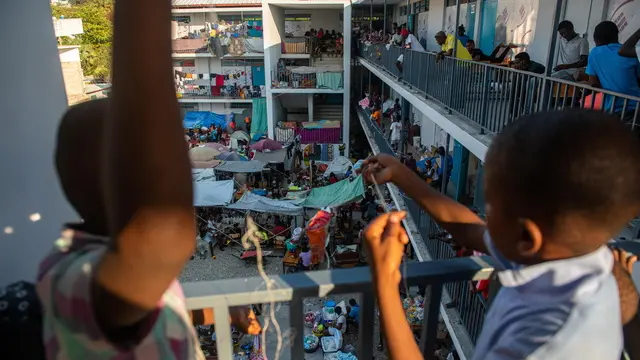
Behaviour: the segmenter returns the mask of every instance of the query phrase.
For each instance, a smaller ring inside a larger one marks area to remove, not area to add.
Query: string
[[[386,205],[385,199],[380,187],[376,181],[372,172],[370,177],[373,185],[374,190],[380,202],[383,206],[385,213],[389,213],[390,211]],[[408,284],[406,278],[406,274],[407,262],[406,255],[403,251],[402,272],[402,277],[406,296],[410,295]]]
[[[252,245],[255,246],[256,252],[257,268],[259,273],[265,284],[269,302],[269,313],[268,317],[265,317],[265,323],[261,337],[261,350],[263,359],[267,359],[266,352],[266,334],[270,324],[273,323],[277,337],[277,344],[275,356],[275,360],[279,359],[283,341],[281,329],[279,324],[275,316],[275,302],[272,291],[274,288],[274,281],[268,277],[264,270],[263,263],[262,250],[260,244],[260,234],[259,230],[251,216],[247,216],[246,221],[247,231],[242,237],[242,244],[245,249],[249,249]]]

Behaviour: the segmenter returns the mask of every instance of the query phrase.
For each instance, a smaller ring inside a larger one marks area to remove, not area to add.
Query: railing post
[[[229,321],[229,308],[223,305],[214,307],[214,313],[216,328],[216,342],[218,357],[221,359],[231,359],[233,356],[233,348],[231,332]]]
[[[446,141],[444,154],[444,158],[442,162],[443,167],[441,183],[441,193],[446,195],[447,191],[448,180],[449,174],[450,176],[448,169],[449,165],[448,162],[448,157],[450,145],[450,141],[451,137],[447,132]]]
[[[484,67],[482,85],[481,103],[480,118],[481,134],[485,134],[485,130],[487,117],[487,111],[488,95],[491,83],[489,75],[491,67],[485,65]]]
[[[424,314],[419,347],[425,359],[434,359],[436,336],[439,317],[439,313],[442,296],[442,284],[431,284],[428,288],[424,295]]]

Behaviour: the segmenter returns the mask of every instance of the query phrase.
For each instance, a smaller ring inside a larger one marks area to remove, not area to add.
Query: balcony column
[[[21,68],[27,71],[18,81],[4,81],[0,107],[3,113],[3,121],[0,145],[1,154],[0,167],[0,252],[2,256],[2,268],[9,271],[0,271],[0,286],[19,280],[35,281],[38,263],[50,249],[55,239],[59,238],[63,223],[77,221],[78,217],[71,208],[62,194],[54,168],[53,157],[57,127],[61,116],[67,107],[67,102],[49,1],[23,0],[3,2],[3,10],[0,14],[0,29],[6,34],[15,33],[15,29],[20,29],[20,36],[8,36],[3,40],[5,54],[19,54]],[[4,55],[0,61],[0,70],[3,79],[15,78],[15,58]]]
[[[346,2],[343,11],[343,28],[345,36],[344,35],[343,54],[343,67],[344,71],[343,76],[343,110],[342,133],[342,142],[345,146],[344,151],[344,156],[349,157],[350,151],[350,117],[351,111],[350,107],[351,101],[351,70],[352,72],[351,62],[352,56],[351,51],[352,37],[346,35],[352,33],[352,28],[350,19],[352,18],[352,7],[350,2]]]
[[[310,122],[314,121],[314,96],[313,94],[309,94],[307,95],[308,109],[308,121]]]
[[[370,31],[373,31],[373,1],[371,1],[370,4]]]
[[[383,39],[385,35],[386,37],[387,21],[387,0],[384,0],[383,5],[384,6],[383,11],[383,20],[384,18],[383,25]]]

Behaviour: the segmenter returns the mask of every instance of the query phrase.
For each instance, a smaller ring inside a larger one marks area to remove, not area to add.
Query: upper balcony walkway
[[[394,90],[483,161],[493,135],[498,133],[507,125],[525,115],[544,111],[574,108],[588,108],[614,114],[636,131],[640,131],[640,121],[637,104],[640,98],[592,87],[583,83],[572,82],[498,65],[447,57],[438,61],[435,53],[422,52],[379,44],[359,43],[359,62]],[[402,72],[398,65],[399,55],[403,55]]]

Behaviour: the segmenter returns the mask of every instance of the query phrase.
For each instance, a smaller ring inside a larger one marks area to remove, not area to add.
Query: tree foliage
[[[109,80],[111,71],[112,16],[113,5],[113,0],[75,0],[70,2],[70,6],[64,6],[52,5],[52,13],[54,17],[59,18],[63,16],[66,18],[82,18],[84,33],[74,38],[64,37],[61,41],[63,45],[80,45],[81,59],[82,68],[85,75],[91,75],[100,79]]]

